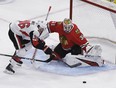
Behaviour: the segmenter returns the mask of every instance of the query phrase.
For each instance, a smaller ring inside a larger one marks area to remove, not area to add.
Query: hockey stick
[[[51,9],[51,7],[50,5],[46,16],[45,22],[46,21],[47,21],[49,13]]]
[[[31,64],[33,64],[35,60],[36,52],[37,54],[37,49],[35,49],[32,57]]]
[[[77,63],[73,65],[70,65],[65,62],[61,59],[58,60],[64,63],[64,64],[71,68],[76,67],[81,65],[81,63]],[[34,60],[35,61],[48,63],[48,59],[46,60],[41,60],[35,59]],[[0,54],[2,56],[13,57],[13,55],[5,54]],[[32,60],[34,59],[30,58],[24,57],[20,57],[21,59]]]
[[[34,62],[37,50],[36,48],[35,50],[32,57],[31,64]],[[46,21],[47,21],[49,13],[51,9],[51,7],[50,5],[46,16],[45,22]]]
[[[34,59],[34,61],[44,62],[48,63],[48,60],[42,60]],[[19,57],[19,58],[28,60],[32,60],[32,58],[24,57]],[[0,54],[2,56],[13,57],[13,55],[4,54]],[[17,57],[18,57],[18,56],[17,55]]]

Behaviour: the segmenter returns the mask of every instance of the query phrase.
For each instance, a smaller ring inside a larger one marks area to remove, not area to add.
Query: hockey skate
[[[10,61],[10,62],[6,68],[4,72],[10,74],[11,74],[15,73],[15,69],[18,67],[22,67],[20,66],[24,63],[20,60],[20,58],[16,56],[13,56],[11,60]]]
[[[4,72],[10,74],[16,73],[15,72],[13,69],[13,68],[12,64],[9,63]]]

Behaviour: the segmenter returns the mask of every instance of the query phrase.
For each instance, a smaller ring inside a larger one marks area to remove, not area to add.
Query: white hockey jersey
[[[39,24],[34,21],[24,20],[26,21],[20,21],[16,20],[18,21],[13,22],[10,24],[10,28],[14,34],[21,36],[25,39],[30,40],[29,33],[32,31],[34,31],[35,35],[39,37],[40,39],[44,39],[49,36],[49,32],[48,31],[47,26],[43,28],[43,29],[44,30],[40,31],[42,29],[41,24],[40,26]],[[40,27],[39,28],[37,27],[39,25]]]

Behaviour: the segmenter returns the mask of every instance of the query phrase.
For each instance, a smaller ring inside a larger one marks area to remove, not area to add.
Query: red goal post
[[[104,0],[70,0],[70,5],[69,18],[73,20],[73,22],[76,22],[81,30],[83,31],[84,29],[85,35],[86,36],[88,37],[86,38],[93,39],[98,38],[97,35],[93,34],[95,33],[94,31],[96,30],[87,30],[91,28],[94,29],[94,28],[97,29],[97,28],[99,29],[95,32],[99,32],[97,33],[101,36],[99,36],[99,39],[106,40],[113,43],[114,44],[116,44],[116,39],[114,40],[111,39],[115,39],[110,36],[112,36],[112,32],[110,33],[106,33],[105,30],[109,30],[109,29],[116,30],[116,4],[112,2],[108,2],[107,0],[102,1]],[[105,34],[104,33],[104,37],[102,34],[100,35],[100,31],[103,29],[101,28],[105,29],[103,30]],[[90,31],[91,33],[90,35],[86,34],[86,31]],[[96,19],[96,14],[98,15],[98,19]],[[115,37],[116,33],[113,33],[114,37]],[[94,11],[94,7],[96,11],[97,9],[97,11],[98,12]],[[106,29],[105,26],[108,25],[108,26]],[[87,12],[86,11],[86,10],[91,10]],[[74,17],[74,13],[76,13],[76,14]],[[97,27],[97,25],[99,26],[101,27]],[[88,7],[89,5],[90,7],[90,8]],[[95,27],[93,26],[94,24],[95,26]],[[75,4],[76,1],[76,6]],[[84,14],[85,16],[82,15]],[[104,24],[102,25],[99,24]],[[109,38],[106,37],[108,36]],[[90,16],[91,14],[91,18]],[[90,24],[89,22],[90,20]],[[82,4],[79,4],[80,3]],[[77,10],[74,10],[75,9]],[[90,17],[87,17],[88,16]],[[75,21],[76,20],[78,21]],[[98,21],[99,20],[101,21]]]
[[[116,13],[116,0],[103,0],[105,1],[101,0],[79,0],[87,3],[88,3],[92,5],[94,5],[103,9]],[[73,0],[70,0],[70,10],[69,15],[71,20],[72,18],[72,17],[73,9],[72,11],[73,5]]]
[[[103,0],[105,1],[101,0],[79,0],[90,4],[101,8],[112,12],[116,13],[116,0]],[[73,0],[70,0],[70,7],[69,18],[72,19],[72,17],[73,9],[72,11],[73,5]]]
[[[107,0],[102,1],[104,0],[80,0],[83,1],[92,5],[94,5],[98,7],[102,8],[109,11],[116,13],[116,7],[115,3],[111,2],[110,1],[110,0],[109,1]]]

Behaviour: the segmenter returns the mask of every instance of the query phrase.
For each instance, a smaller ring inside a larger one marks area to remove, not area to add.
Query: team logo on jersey
[[[75,30],[76,34],[79,34],[81,32],[77,29]]]
[[[60,36],[60,40],[61,44],[66,45],[68,45],[68,42],[65,36]]]

